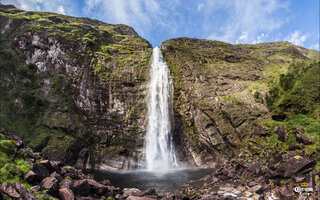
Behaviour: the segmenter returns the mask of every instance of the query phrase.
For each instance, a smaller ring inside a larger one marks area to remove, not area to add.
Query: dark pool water
[[[113,186],[123,188],[132,188],[132,187],[140,189],[142,191],[146,190],[152,187],[159,191],[172,191],[181,187],[181,185],[186,183],[192,180],[197,180],[213,172],[213,169],[175,169],[170,171],[162,172],[153,172],[142,170],[117,171],[107,171],[87,170],[86,172],[94,175],[95,179],[99,181],[105,179],[111,180],[110,181]]]

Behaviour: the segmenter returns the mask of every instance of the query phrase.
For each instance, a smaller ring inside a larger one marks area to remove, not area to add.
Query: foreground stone
[[[61,188],[63,189],[59,189],[59,196],[61,200],[74,200],[75,196],[74,198],[74,194],[72,190],[65,188]]]
[[[41,188],[49,191],[48,192],[48,193],[56,196],[59,188],[59,184],[57,179],[53,177],[48,177],[44,179],[43,179],[40,184]]]
[[[15,189],[12,185],[6,182],[5,182],[1,184],[0,189],[1,191],[7,195],[12,198],[18,198],[22,197],[20,195]]]
[[[16,183],[11,184],[13,185],[13,186],[20,195],[21,195],[22,199],[33,200],[38,200],[38,198],[27,188],[22,184],[16,182]]]

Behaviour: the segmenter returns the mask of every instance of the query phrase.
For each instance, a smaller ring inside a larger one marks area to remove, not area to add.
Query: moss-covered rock
[[[318,98],[319,84],[316,76],[311,76],[319,67],[318,61],[311,61],[319,58],[319,52],[296,46],[288,42],[263,43],[254,45],[234,45],[217,41],[204,40],[188,38],[179,38],[165,41],[161,47],[172,74],[175,90],[174,103],[177,140],[184,145],[180,145],[194,158],[198,166],[207,166],[215,159],[231,158],[240,153],[239,149],[246,148],[251,138],[255,138],[266,134],[266,122],[270,121],[275,112],[284,113],[297,111],[302,113],[304,108],[309,111],[318,109],[319,105],[314,102]],[[308,67],[306,63],[311,62],[313,67]],[[286,88],[287,92],[280,88]],[[304,122],[299,120],[299,124]],[[287,107],[291,105],[292,109]],[[271,140],[268,144],[272,144]]]
[[[149,62],[152,50],[150,43],[142,38],[130,27],[123,25],[113,25],[86,18],[79,18],[45,12],[28,12],[0,4],[0,71],[0,100],[1,106],[0,127],[25,136],[32,147],[43,152],[52,159],[59,159],[74,165],[82,148],[90,148],[96,151],[114,144],[130,147],[128,157],[132,156],[136,146],[142,145],[141,140],[145,132],[146,94],[146,87],[149,71]],[[132,138],[132,145],[125,145],[130,134]]]

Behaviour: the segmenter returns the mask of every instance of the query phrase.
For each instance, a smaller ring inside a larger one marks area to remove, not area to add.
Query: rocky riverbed
[[[32,187],[28,188],[25,185],[18,182],[9,183],[4,181],[0,187],[0,191],[4,199],[39,199],[34,193],[42,194],[49,198],[56,198],[65,200],[82,199],[117,199],[140,200],[163,199],[169,200],[180,199],[201,199],[205,200],[214,199],[266,199],[270,200],[283,199],[316,199],[320,197],[320,186],[315,184],[315,177],[319,177],[320,171],[314,173],[308,168],[315,160],[302,154],[299,157],[287,158],[291,155],[285,155],[281,157],[280,163],[276,169],[271,169],[257,162],[250,164],[244,160],[240,156],[224,163],[217,163],[214,172],[198,180],[193,180],[183,185],[180,189],[170,192],[159,192],[156,188],[152,188],[142,191],[136,188],[119,188],[112,186],[109,180],[95,181],[92,174],[84,174],[81,169],[77,169],[58,161],[50,161],[42,157],[41,153],[35,152],[24,146],[21,138],[10,134],[5,134],[6,139],[13,139],[16,143],[18,152],[24,155],[26,160],[29,160],[32,169],[25,174],[19,174]],[[295,191],[297,187],[304,188],[312,188],[313,192],[309,192],[309,196],[301,195]],[[286,183],[279,182],[281,176],[286,177],[291,177],[294,181]]]

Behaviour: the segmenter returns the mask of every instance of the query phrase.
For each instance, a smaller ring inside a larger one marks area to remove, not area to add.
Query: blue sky
[[[319,50],[319,0],[2,0],[1,2],[5,4],[12,4],[19,8],[26,10],[43,11],[49,11],[56,12],[68,15],[94,18],[108,23],[115,24],[121,23],[132,26],[138,33],[138,34],[151,42],[153,46],[159,46],[165,40],[178,37],[191,37],[224,41],[235,44],[240,43],[255,43],[277,41],[289,41],[297,45]]]

